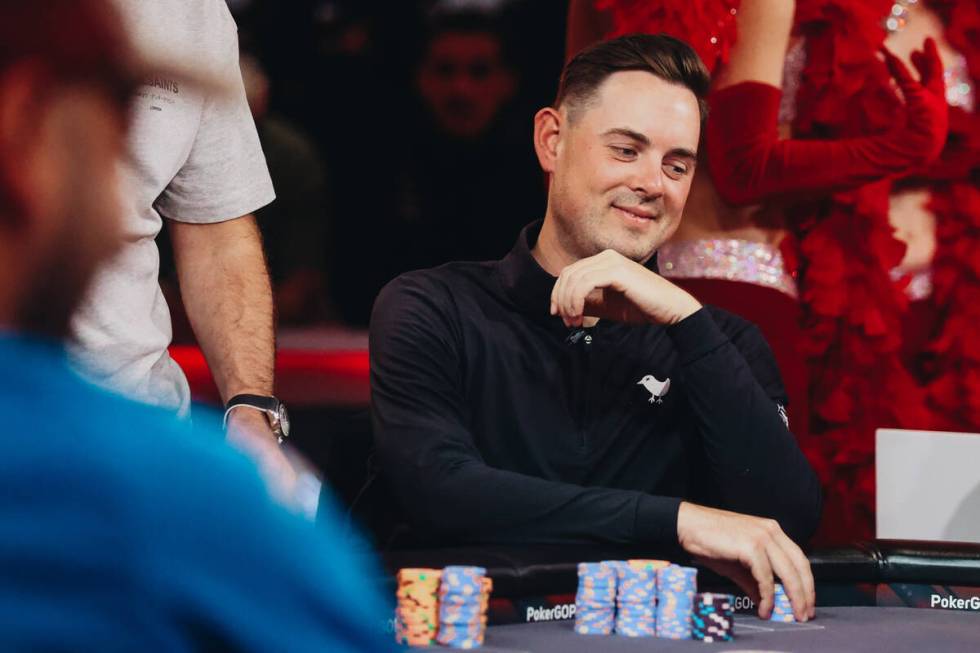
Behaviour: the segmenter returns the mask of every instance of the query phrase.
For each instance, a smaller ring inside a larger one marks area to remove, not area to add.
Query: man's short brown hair
[[[573,117],[593,100],[600,86],[612,74],[625,71],[646,71],[666,81],[686,87],[693,92],[698,101],[702,125],[707,117],[707,96],[710,84],[710,77],[706,68],[694,50],[684,42],[664,34],[651,35],[635,34],[597,43],[581,51],[566,64],[561,77],[555,108],[566,106]]]

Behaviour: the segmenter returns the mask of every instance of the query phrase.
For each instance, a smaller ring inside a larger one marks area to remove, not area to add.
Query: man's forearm
[[[478,460],[444,460],[430,468],[412,469],[411,465],[392,465],[390,459],[385,461],[389,480],[400,496],[411,497],[404,506],[421,526],[453,539],[506,543],[549,543],[590,541],[621,544],[676,545],[678,498],[649,495],[636,491],[612,488],[586,487],[549,480],[491,467]]]
[[[183,302],[192,327],[209,365],[223,401],[242,393],[269,395],[273,393],[275,345],[272,292],[258,229],[252,216],[212,224],[170,223],[175,259]]]

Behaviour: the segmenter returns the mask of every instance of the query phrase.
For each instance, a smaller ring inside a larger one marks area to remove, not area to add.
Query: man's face
[[[637,262],[644,262],[676,231],[691,186],[700,134],[700,117],[697,99],[690,90],[642,71],[627,71],[613,74],[603,83],[591,101],[578,108],[571,121],[566,107],[560,110],[562,132],[558,140],[549,202],[563,249],[576,258],[585,258],[610,248]]]
[[[501,108],[512,96],[514,89],[513,75],[504,67],[501,58],[499,38],[491,34],[446,32],[437,37],[429,46],[427,55],[420,69],[418,81],[421,95],[440,127],[449,134],[461,138],[474,138],[483,134],[489,127]]]
[[[34,218],[39,225],[31,246],[36,265],[32,286],[23,293],[18,325],[27,331],[61,337],[67,334],[71,316],[99,266],[116,252],[121,243],[121,218],[118,171],[124,138],[124,124],[117,107],[96,91],[72,90],[56,96],[46,116],[41,134],[45,174],[42,187],[38,189],[38,215]]]

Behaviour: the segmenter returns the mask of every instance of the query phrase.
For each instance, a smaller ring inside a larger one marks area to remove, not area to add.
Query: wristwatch
[[[272,430],[277,437],[280,444],[289,436],[290,428],[290,423],[287,411],[284,404],[275,397],[246,394],[240,394],[233,397],[227,402],[224,417],[225,424],[227,424],[228,415],[234,408],[247,408],[264,412]]]

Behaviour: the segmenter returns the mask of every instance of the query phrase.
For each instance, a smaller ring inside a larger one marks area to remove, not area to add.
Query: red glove
[[[755,203],[769,196],[802,191],[835,191],[858,186],[929,163],[939,156],[945,143],[948,129],[948,114],[942,66],[934,40],[926,39],[923,51],[913,52],[911,58],[921,77],[921,82],[915,80],[901,60],[883,48],[886,63],[904,98],[904,118],[886,133],[873,136],[835,140],[778,140],[777,127],[781,90],[760,82],[742,82],[713,93],[709,98],[710,112],[707,129],[708,160],[714,183],[723,198],[734,205]]]

